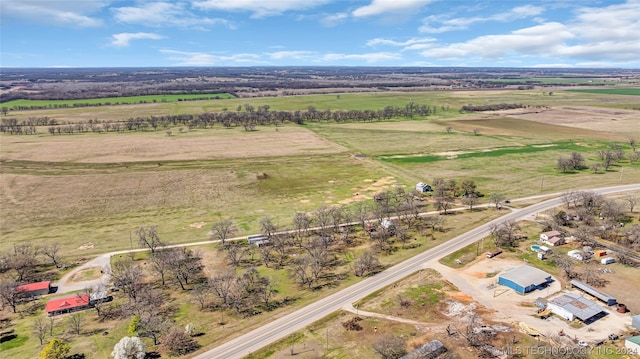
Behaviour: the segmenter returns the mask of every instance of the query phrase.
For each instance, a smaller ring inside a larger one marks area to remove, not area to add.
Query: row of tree
[[[96,119],[91,119],[86,123],[81,123],[58,125],[56,119],[47,119],[48,130],[49,134],[69,134],[87,132],[110,132],[143,131],[165,129],[175,126],[184,126],[191,130],[195,128],[208,128],[217,124],[226,127],[237,127],[242,126],[246,131],[255,130],[256,126],[273,125],[277,126],[283,123],[293,123],[302,124],[306,122],[333,121],[338,123],[353,121],[358,122],[388,120],[392,118],[412,118],[416,116],[428,116],[437,112],[437,106],[419,105],[411,101],[405,107],[387,106],[381,110],[318,110],[311,106],[305,111],[271,111],[269,104],[256,107],[250,104],[239,105],[236,111],[209,112],[200,114],[187,114],[141,117],[130,118],[119,121],[103,121]],[[0,123],[0,132],[14,134],[33,134],[37,130],[36,126],[43,125],[44,122],[35,117],[20,121],[15,118],[4,118]]]

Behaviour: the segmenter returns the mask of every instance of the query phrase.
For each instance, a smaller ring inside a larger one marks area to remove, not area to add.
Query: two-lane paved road
[[[518,220],[526,218],[548,209],[559,206],[562,202],[561,198],[554,198],[528,207],[511,212],[431,249],[351,286],[245,334],[231,340],[218,347],[196,356],[195,359],[228,359],[241,358],[267,345],[296,332],[338,310],[343,306],[352,303],[409,275],[425,267],[431,262],[458,250],[488,235],[492,224],[498,224],[508,220]],[[591,190],[602,195],[618,192],[640,190],[640,184],[633,184]]]

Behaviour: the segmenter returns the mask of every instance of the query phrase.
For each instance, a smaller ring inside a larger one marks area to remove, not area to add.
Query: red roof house
[[[90,299],[88,294],[82,294],[60,298],[53,299],[49,300],[46,304],[46,312],[48,316],[52,316],[62,314],[83,310],[90,308]]]
[[[44,295],[49,293],[51,288],[51,281],[41,281],[43,282],[32,283],[21,285],[16,288],[16,292],[22,297],[30,297],[35,296]]]

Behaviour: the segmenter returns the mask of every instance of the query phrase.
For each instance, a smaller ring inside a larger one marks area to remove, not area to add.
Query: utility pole
[[[328,354],[329,351],[329,343],[328,328],[326,330],[326,350]]]
[[[294,333],[292,333],[291,336],[291,354],[293,357],[294,353]]]

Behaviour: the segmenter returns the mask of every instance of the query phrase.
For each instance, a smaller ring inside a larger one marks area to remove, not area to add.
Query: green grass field
[[[154,95],[147,95],[120,97],[94,98],[88,99],[66,100],[16,100],[10,101],[0,104],[2,107],[6,107],[10,109],[36,107],[45,108],[78,107],[89,106],[102,106],[130,104],[159,103],[187,101],[201,100],[224,99],[235,98],[231,95],[226,93],[213,93],[211,94],[176,94]]]
[[[594,88],[592,89],[584,89],[566,90],[571,92],[586,93],[600,94],[611,95],[623,95],[636,96],[640,96],[640,88]]]

